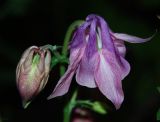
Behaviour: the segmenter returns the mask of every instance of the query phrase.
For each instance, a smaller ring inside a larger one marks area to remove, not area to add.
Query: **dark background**
[[[160,27],[160,21],[157,17],[160,13],[160,0],[92,0],[83,0],[79,1],[73,0],[0,0],[0,122],[32,122],[36,121],[43,122],[61,122],[63,117],[62,111],[64,106],[68,101],[74,88],[72,87],[67,95],[47,101],[46,98],[50,94],[58,80],[58,73],[56,68],[51,72],[49,82],[44,90],[31,104],[25,111],[22,107],[21,100],[17,88],[16,89],[15,72],[16,66],[24,50],[30,46],[35,45],[39,46],[47,44],[58,45],[62,45],[65,33],[69,25],[74,21],[78,19],[84,19],[88,14],[95,13],[105,18],[111,29],[115,32],[127,33],[133,35],[145,38],[150,36],[157,31],[155,37],[149,42],[141,44],[132,44],[126,43],[127,51],[126,59],[130,62],[132,68],[130,73],[123,81],[123,90],[124,88],[125,99],[119,111],[111,110],[108,115],[95,117],[98,118],[97,122],[115,122],[119,121],[124,122],[152,122],[156,121],[156,113],[160,105],[160,95],[155,87],[160,86],[160,35],[159,31]],[[82,98],[94,99],[93,94],[96,94],[95,99],[99,97],[102,98],[103,102],[108,102],[99,92],[97,89],[93,90],[82,87],[80,87],[80,94]],[[72,86],[77,86],[74,82]]]

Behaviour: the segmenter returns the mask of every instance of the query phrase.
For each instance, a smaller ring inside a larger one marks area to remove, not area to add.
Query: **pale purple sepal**
[[[150,40],[154,37],[154,35],[150,37],[146,38],[145,39],[134,36],[128,35],[129,34],[117,33],[112,33],[113,36],[117,39],[121,40],[132,43],[142,43],[146,42]]]
[[[97,60],[98,64],[97,65],[95,68],[95,74],[94,72],[96,82],[99,89],[111,102],[115,105],[115,106],[117,110],[120,106],[124,98],[122,87],[121,80],[121,72],[122,72],[115,59],[113,55],[114,54],[112,54],[106,50],[103,50],[97,54]]]
[[[49,99],[59,96],[61,96],[67,93],[70,85],[71,83],[72,78],[80,62],[82,55],[83,57],[84,47],[83,47],[79,49],[76,49],[72,50],[72,52],[70,58],[70,65],[68,67],[67,71],[65,73],[58,82],[54,90],[50,96],[47,98]]]

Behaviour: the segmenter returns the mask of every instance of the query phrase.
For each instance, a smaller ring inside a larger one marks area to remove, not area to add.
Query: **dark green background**
[[[71,88],[69,93],[63,97],[58,98],[47,101],[46,98],[51,92],[58,80],[58,75],[57,68],[51,72],[49,82],[46,88],[33,102],[28,109],[24,110],[21,105],[21,100],[16,87],[15,72],[16,67],[21,55],[25,49],[32,45],[40,46],[45,44],[60,45],[62,44],[67,27],[74,21],[78,19],[84,19],[88,14],[95,13],[105,18],[111,29],[115,32],[127,33],[133,35],[145,38],[150,36],[157,31],[155,37],[149,42],[141,44],[132,44],[126,43],[127,51],[126,59],[130,62],[132,68],[130,73],[123,81],[123,86],[125,97],[125,99],[119,111],[111,110],[107,116],[101,116],[95,117],[100,122],[104,121],[107,122],[152,122],[156,121],[156,113],[160,104],[160,96],[155,88],[160,85],[160,35],[159,31],[160,27],[160,21],[157,17],[160,13],[160,0],[109,0],[83,0],[79,1],[73,0],[0,0],[0,119],[4,122],[62,122],[62,109],[67,102],[74,88]],[[79,87],[82,98],[91,98],[93,93],[102,98],[104,102],[108,101],[96,90],[91,90],[83,87]],[[72,86],[78,86],[74,82]],[[86,92],[89,93],[85,96]]]

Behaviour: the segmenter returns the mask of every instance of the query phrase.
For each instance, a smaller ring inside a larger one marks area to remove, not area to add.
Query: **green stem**
[[[44,49],[48,49],[52,52],[53,52],[62,46],[57,46],[55,45],[53,46],[49,44],[43,46],[40,48]]]
[[[71,99],[67,105],[64,109],[64,120],[63,118],[64,121],[62,122],[70,122],[70,121],[71,117],[70,119],[72,111],[75,106],[76,106],[76,102],[77,94],[78,93],[77,90],[76,90],[73,95]]]
[[[77,107],[79,105],[83,107],[89,108],[93,106],[93,103],[89,102],[91,101],[85,100],[87,101],[81,100],[77,100],[76,103]]]
[[[64,40],[62,51],[62,55],[65,59],[66,58],[68,53],[67,54],[68,50],[67,52],[68,48],[68,45],[71,38],[73,32],[76,28],[76,27],[81,25],[84,21],[82,20],[78,20],[74,22],[69,26],[69,27],[66,33]],[[62,64],[60,67],[60,75],[62,76],[64,74],[65,70],[65,66]]]
[[[64,110],[64,121],[62,122],[70,122],[71,118],[71,114],[74,107],[75,107],[75,103],[69,103],[69,105],[67,105],[67,106]]]

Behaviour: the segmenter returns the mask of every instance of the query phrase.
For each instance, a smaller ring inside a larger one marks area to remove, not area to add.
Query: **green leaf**
[[[25,102],[27,101],[23,101],[22,104],[24,109],[25,109],[30,105],[31,101]]]
[[[97,101],[93,103],[93,108],[92,109],[96,112],[100,114],[107,114],[107,112],[105,108],[100,102]]]
[[[77,99],[76,104],[81,106],[82,107],[87,108],[97,113],[102,114],[107,114],[106,108],[99,102],[98,101],[92,102],[88,100],[78,100]]]
[[[51,62],[51,69],[56,65],[59,63],[58,57],[57,59],[55,56],[53,56]]]
[[[157,120],[160,120],[160,107],[157,113]]]

